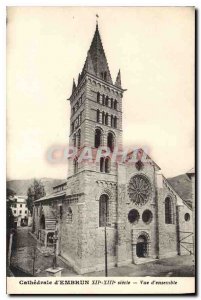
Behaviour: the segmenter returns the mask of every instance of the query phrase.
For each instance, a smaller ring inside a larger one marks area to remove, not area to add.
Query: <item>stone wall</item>
[[[109,197],[109,217],[110,225],[107,229],[108,253],[108,266],[115,266],[116,248],[116,176],[109,174],[104,174],[87,171],[82,171],[68,179],[67,189],[66,192],[67,196],[65,201],[63,201],[63,215],[60,224],[61,241],[60,242],[60,253],[74,268],[80,274],[92,271],[104,269],[105,253],[105,235],[104,228],[99,226],[99,199],[102,194],[107,194]],[[73,214],[72,224],[66,223],[67,213],[69,206],[71,207]],[[77,201],[72,200],[74,194],[81,194],[77,197]]]
[[[193,254],[193,226],[192,211],[193,210],[189,209],[185,204],[178,207],[178,225],[179,223],[178,230],[178,234],[179,244],[178,251],[180,255],[189,255],[190,253]]]
[[[149,160],[144,156],[142,160],[144,164],[142,170],[137,170],[135,163],[119,164],[118,169],[118,238],[118,265],[126,264],[129,262],[135,263],[137,259],[136,250],[137,239],[139,235],[143,234],[147,235],[149,242],[148,248],[148,252],[149,257],[156,257],[156,223],[155,194],[154,171],[153,167]],[[140,175],[148,179],[150,183],[151,193],[149,200],[145,205],[139,206],[137,205],[130,199],[128,191],[130,179],[135,175]],[[137,222],[132,223],[128,220],[128,216],[129,212],[134,209],[139,213],[139,218]],[[149,210],[152,214],[152,218],[150,223],[145,223],[142,219],[142,215],[145,210]]]

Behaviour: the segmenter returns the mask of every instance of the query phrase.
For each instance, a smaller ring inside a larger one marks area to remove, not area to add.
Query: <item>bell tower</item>
[[[123,91],[121,84],[121,74],[119,69],[114,85],[113,82],[102,43],[99,31],[98,25],[97,23],[95,32],[82,70],[78,76],[77,85],[73,79],[72,93],[69,99],[71,107],[70,130],[70,134],[69,141],[70,145],[78,148],[78,152],[85,147],[90,147],[93,151],[100,146],[108,147],[112,153],[114,146],[121,147],[122,143],[122,103]],[[78,170],[80,169],[79,163],[77,168],[73,168],[73,164],[72,161],[69,165],[69,174],[70,176]]]
[[[108,239],[108,258],[109,266],[115,266],[117,259],[117,199],[118,167],[115,161],[110,160],[113,152],[114,154],[114,146],[121,147],[122,141],[122,104],[123,90],[121,84],[121,75],[119,70],[114,84],[113,83],[97,24],[95,32],[83,67],[77,81],[73,80],[72,92],[69,99],[71,108],[69,144],[77,149],[77,154],[68,158],[68,172],[66,194],[63,204],[64,213],[61,225],[61,255],[68,260],[78,273],[82,274],[91,271],[104,269],[105,262],[104,253],[104,233],[105,227],[108,227],[108,231],[110,235]],[[83,154],[89,151],[91,155],[91,161],[83,159]],[[97,152],[105,146],[104,156],[98,158]]]

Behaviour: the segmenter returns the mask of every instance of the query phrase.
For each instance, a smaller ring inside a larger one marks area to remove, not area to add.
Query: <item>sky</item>
[[[194,166],[194,9],[189,7],[156,8],[130,7],[25,7],[8,7],[7,12],[7,179],[24,179],[45,177],[60,178],[67,178],[67,163],[53,164],[47,161],[47,151],[54,145],[64,146],[68,144],[70,121],[70,104],[67,100],[71,94],[73,77],[77,81],[78,74],[82,69],[95,30],[96,20],[96,14],[98,14],[99,29],[113,81],[114,81],[120,67],[123,88],[127,89],[123,99],[123,144],[146,148],[150,156],[161,168],[164,175],[170,177],[185,173]]]

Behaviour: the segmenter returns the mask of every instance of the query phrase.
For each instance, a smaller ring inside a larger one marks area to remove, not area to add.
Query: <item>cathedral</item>
[[[52,237],[56,231],[57,237],[57,254],[79,274],[105,269],[105,248],[109,268],[132,264],[136,264],[172,256],[193,254],[193,222],[191,205],[182,199],[162,174],[160,168],[143,149],[135,149],[125,154],[123,150],[122,137],[123,133],[122,120],[123,95],[125,90],[122,86],[120,70],[113,83],[97,24],[93,38],[82,70],[78,76],[77,84],[73,79],[72,92],[69,101],[71,111],[69,143],[73,148],[77,149],[76,154],[68,157],[68,173],[67,180],[53,188],[53,192],[34,202],[33,217],[33,231],[37,238],[46,248],[51,247]],[[105,238],[107,242],[107,247],[105,247]]]

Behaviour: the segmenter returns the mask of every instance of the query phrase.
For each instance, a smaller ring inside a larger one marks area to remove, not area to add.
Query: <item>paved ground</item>
[[[39,245],[37,243],[35,239],[31,236],[29,232],[31,229],[27,227],[22,227],[17,230],[16,243],[16,247],[13,251],[11,261],[11,265],[15,267],[19,268],[23,271],[33,275],[33,269],[34,269],[34,276],[47,276],[46,271],[47,268],[51,267],[53,259],[53,255],[46,256],[37,249]],[[71,268],[66,266],[60,259],[57,259],[57,264],[65,269],[65,276],[78,276]],[[35,267],[33,268],[34,260],[35,255]]]
[[[115,268],[108,270],[108,276],[165,276],[171,277],[178,276],[194,276],[194,265],[192,256],[176,256],[176,257],[165,259],[153,261],[143,264],[137,265],[131,264],[127,266],[123,267]],[[18,229],[16,240],[16,248],[12,254],[11,264],[16,267],[20,267],[20,269],[31,274],[33,274],[34,251],[36,251],[34,274],[34,276],[47,276],[45,269],[51,267],[53,257],[51,254],[47,257],[39,251],[33,249],[37,249],[37,242],[29,233],[30,228],[25,227]],[[62,276],[79,276],[68,266],[62,261],[58,257],[57,261],[59,266],[65,268],[62,272]],[[86,274],[83,276],[104,276],[104,271],[99,272],[95,272]]]
[[[131,264],[127,266],[123,267],[115,268],[108,270],[108,276],[125,276],[142,277],[146,276],[177,277],[189,277],[194,276],[194,269],[193,260],[192,256],[176,256],[176,257],[165,259],[158,260],[138,265]],[[94,272],[92,273],[85,274],[85,276],[104,276],[104,272]]]

